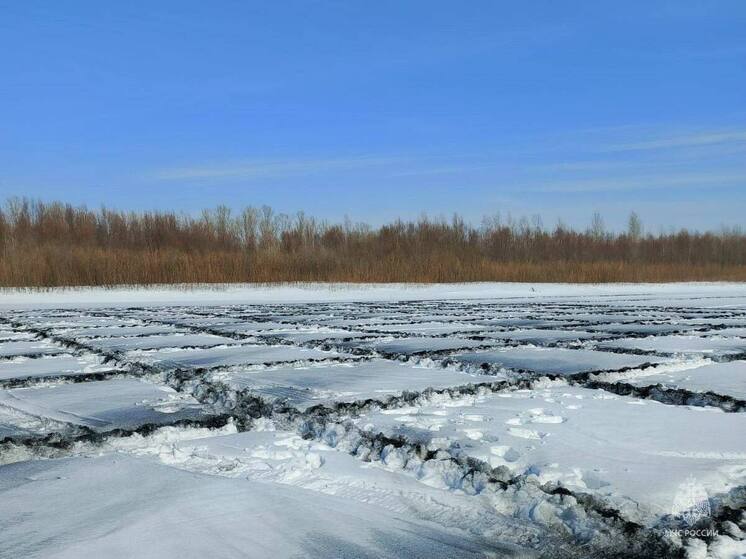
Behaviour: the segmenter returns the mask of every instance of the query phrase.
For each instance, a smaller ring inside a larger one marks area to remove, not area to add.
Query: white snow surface
[[[412,519],[408,514],[394,514],[377,506],[299,488],[183,471],[140,458],[122,455],[18,463],[4,467],[0,479],[0,494],[4,527],[0,557],[70,558],[93,557],[128,558],[132,556],[154,558],[172,557],[201,559],[207,557],[243,558],[296,557],[480,557],[487,552],[511,554],[509,549],[430,522]]]
[[[83,306],[121,306],[166,304],[183,305],[206,304],[217,305],[267,303],[358,302],[439,300],[510,299],[597,299],[623,301],[631,305],[651,303],[685,307],[694,304],[711,308],[726,305],[745,307],[746,287],[743,283],[714,282],[707,283],[637,284],[543,284],[476,282],[457,284],[391,284],[307,283],[263,285],[239,284],[144,286],[109,288],[80,287],[44,290],[24,289],[5,289],[0,292],[0,306],[11,309],[28,308],[59,308]]]

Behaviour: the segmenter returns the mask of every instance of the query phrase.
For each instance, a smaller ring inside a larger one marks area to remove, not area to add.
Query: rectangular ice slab
[[[527,343],[539,345],[553,344],[559,342],[571,342],[592,339],[602,336],[598,333],[568,329],[529,329],[522,330],[493,331],[489,332],[481,333],[477,335],[497,340],[504,340],[514,342]]]
[[[146,424],[157,424],[170,423],[180,419],[195,418],[203,415],[201,405],[191,397],[169,388],[131,379],[124,379],[75,384],[64,384],[47,387],[23,388],[0,391],[0,405],[29,416],[88,427],[102,432],[117,428],[130,429]]]
[[[103,363],[100,357],[93,355],[88,355],[80,357],[71,355],[55,355],[37,358],[28,358],[20,357],[5,361],[0,361],[0,380],[19,379],[49,376],[65,376],[101,372],[113,369],[112,365]]]
[[[360,342],[360,346],[367,347],[384,354],[405,355],[441,351],[460,350],[481,346],[489,345],[489,342],[479,341],[455,337],[448,338],[436,337],[407,337],[375,342]]]
[[[208,334],[171,334],[169,335],[160,335],[98,339],[89,342],[92,346],[106,350],[158,349],[172,347],[176,348],[183,347],[198,347],[202,346],[207,347],[221,345],[234,345],[240,343],[230,338]]]
[[[398,333],[406,334],[410,333],[427,334],[431,335],[450,334],[460,332],[477,332],[486,328],[483,326],[462,322],[451,322],[447,323],[435,322],[424,322],[420,323],[392,324],[388,325],[384,324],[370,325],[366,327],[366,330],[371,331]]]
[[[129,326],[115,326],[91,327],[76,329],[72,329],[62,332],[77,337],[89,338],[106,337],[123,337],[147,335],[169,334],[180,331],[176,327],[168,325],[145,325],[137,326],[131,325]]]
[[[638,367],[647,363],[660,362],[664,359],[654,357],[622,354],[589,350],[554,348],[524,347],[512,347],[504,349],[482,352],[466,353],[453,356],[456,360],[465,364],[479,366],[486,364],[492,367],[520,371],[526,371],[547,374],[569,375],[594,371],[613,371],[632,367]]]
[[[394,409],[364,414],[357,423],[368,430],[403,436],[412,441],[426,444],[433,450],[443,448],[488,462],[492,467],[506,466],[514,475],[523,474],[536,476],[540,482],[556,482],[575,490],[597,494],[620,506],[631,517],[647,521],[670,511],[679,485],[693,475],[711,496],[746,481],[746,447],[746,413],[725,413],[720,410],[674,406],[622,397],[599,391],[573,387],[557,387],[544,390],[509,392],[454,400],[446,399],[428,406]]]
[[[378,336],[374,334],[333,329],[327,329],[325,330],[303,331],[292,331],[272,332],[271,336],[284,340],[287,340],[297,344],[308,344],[330,342],[336,343],[342,340],[350,339],[350,340],[362,338],[375,338]]]
[[[61,347],[44,340],[33,340],[31,341],[12,341],[0,343],[0,358],[9,358],[26,355],[30,356],[39,355],[49,355],[63,353],[65,350]]]
[[[204,349],[198,349],[147,351],[133,351],[128,354],[133,359],[153,364],[159,364],[167,368],[185,367],[206,368],[245,365],[257,365],[271,363],[291,361],[299,361],[311,359],[325,359],[339,357],[339,353],[281,345],[277,346],[257,345],[233,345]]]
[[[701,354],[718,356],[722,355],[746,353],[746,338],[713,336],[713,337],[673,335],[667,336],[651,337],[619,340],[598,344],[603,347],[627,350],[636,350],[653,351],[666,353],[688,355]]]
[[[642,376],[629,380],[630,383],[641,386],[660,384],[669,387],[686,389],[695,392],[711,392],[722,395],[730,396],[737,399],[746,400],[746,361],[732,361],[734,362],[706,364],[700,367]]]
[[[420,391],[430,387],[435,389],[478,383],[492,382],[496,380],[495,376],[461,373],[438,368],[419,367],[385,360],[374,360],[369,362],[315,366],[303,368],[281,367],[254,371],[222,372],[216,374],[215,378],[221,380],[238,389],[247,389],[271,399],[282,399],[295,406],[302,409],[315,405],[361,400],[369,398],[385,400],[404,391]]]
[[[593,325],[588,327],[588,330],[610,334],[618,334],[629,335],[633,334],[640,335],[662,335],[680,332],[690,330],[696,327],[692,325],[660,323],[648,324],[630,323],[622,324],[609,324]]]

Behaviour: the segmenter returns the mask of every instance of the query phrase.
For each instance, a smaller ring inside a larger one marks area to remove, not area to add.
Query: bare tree
[[[523,281],[655,281],[721,279],[746,280],[746,235],[739,227],[723,228],[716,232],[672,231],[644,235],[640,219],[632,212],[625,234],[608,233],[598,212],[586,232],[575,230],[559,221],[553,230],[546,230],[539,219],[487,218],[477,228],[456,214],[452,219],[423,217],[411,222],[397,221],[376,228],[360,223],[329,224],[300,212],[293,219],[266,206],[259,210],[249,207],[237,213],[222,205],[197,217],[171,212],[121,212],[104,208],[93,210],[61,203],[46,203],[21,199],[10,200],[0,212],[0,286],[38,286],[131,283],[262,281],[465,281],[488,280]]]
[[[593,215],[590,228],[590,234],[595,240],[599,240],[603,239],[606,235],[605,223],[600,213],[597,210]]]
[[[639,240],[642,236],[643,232],[643,228],[642,223],[640,219],[637,214],[633,211],[630,215],[628,221],[628,228],[627,233],[630,238],[635,241]]]

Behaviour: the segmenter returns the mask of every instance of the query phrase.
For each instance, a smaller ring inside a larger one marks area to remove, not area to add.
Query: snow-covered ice
[[[534,328],[500,331],[494,331],[484,334],[485,337],[500,340],[527,343],[538,345],[555,344],[559,342],[569,342],[587,340],[596,338],[600,336],[598,333],[571,329],[570,328],[562,330],[551,328],[542,329]]]
[[[303,285],[0,292],[0,557],[297,557],[301,556],[398,557],[735,557],[746,552],[746,290],[743,284],[581,285],[472,284],[431,286]],[[682,487],[695,487],[707,510],[692,527],[710,530],[706,535],[677,532],[691,517]]]
[[[448,323],[440,322],[424,322],[420,323],[396,324],[372,324],[365,327],[369,331],[408,334],[414,333],[434,335],[432,334],[453,334],[463,332],[477,332],[485,329],[485,327],[480,325],[460,322],[452,322]]]
[[[503,349],[456,354],[453,359],[465,364],[479,366],[486,364],[493,367],[521,371],[528,371],[543,374],[569,375],[594,371],[613,371],[628,368],[634,368],[650,363],[663,362],[661,358],[577,349],[529,347],[511,347]]]
[[[113,429],[131,429],[147,424],[171,423],[177,420],[198,417],[203,413],[202,406],[190,396],[166,387],[131,379],[118,379],[96,382],[0,390],[0,407],[10,408],[15,411],[32,417],[86,427],[99,431],[107,431]]]
[[[168,349],[152,351],[144,350],[133,350],[128,353],[129,358],[147,363],[158,364],[167,367],[171,366],[204,367],[222,367],[242,365],[256,365],[266,363],[314,359],[327,359],[337,357],[338,353],[321,351],[312,349],[283,346],[249,345],[232,345],[222,346],[206,349]]]
[[[94,354],[79,356],[61,354],[34,358],[20,357],[0,362],[0,382],[15,379],[23,379],[32,377],[63,376],[71,376],[110,371],[113,367],[103,362],[102,358]]]
[[[600,343],[599,347],[607,348],[650,351],[682,355],[703,354],[717,356],[726,356],[736,354],[746,353],[746,338],[720,336],[718,331],[714,331],[711,336],[682,335],[638,338],[620,340]]]
[[[236,344],[235,340],[221,336],[206,334],[171,334],[167,335],[158,335],[115,337],[91,340],[90,344],[95,347],[103,349],[124,351],[138,349],[148,349],[198,347],[209,347],[221,345],[229,345]]]
[[[63,353],[65,349],[45,341],[30,340],[32,341],[11,341],[0,343],[0,358],[10,358],[22,356],[50,355]]]
[[[440,337],[436,338],[430,337],[406,337],[400,338],[379,340],[367,343],[361,343],[360,346],[365,347],[369,347],[374,350],[381,353],[392,353],[402,355],[409,355],[422,353],[464,349],[486,345],[484,341],[456,338],[457,337],[446,338]]]
[[[494,376],[471,374],[439,368],[417,366],[380,359],[358,363],[325,364],[317,366],[295,367],[276,367],[265,369],[243,371],[239,369],[214,373],[214,378],[221,381],[238,390],[246,389],[255,394],[271,399],[282,399],[294,406],[303,409],[314,405],[375,399],[382,401],[406,391],[422,391],[428,388],[439,389],[473,384],[490,383],[496,380]]]
[[[392,436],[401,435],[434,449],[443,448],[484,461],[493,467],[506,466],[512,473],[535,476],[541,483],[558,483],[575,490],[600,494],[636,520],[649,522],[670,511],[671,499],[679,485],[693,475],[711,496],[746,483],[746,414],[665,405],[578,387],[557,386],[551,388],[438,400],[429,405],[362,414],[358,422],[368,430],[379,430]]]
[[[746,362],[741,360],[724,363],[712,363],[693,368],[640,376],[630,380],[631,383],[641,386],[648,386],[658,384],[685,389],[695,392],[713,392],[746,401]]]

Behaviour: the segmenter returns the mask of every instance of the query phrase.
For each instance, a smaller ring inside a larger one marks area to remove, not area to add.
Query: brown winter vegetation
[[[330,224],[299,214],[293,217],[275,213],[269,208],[247,208],[236,214],[222,206],[196,217],[166,212],[131,213],[12,198],[0,212],[0,285],[8,287],[42,287],[84,285],[321,281],[358,282],[455,282],[478,281],[572,282],[652,282],[710,280],[746,281],[746,236],[737,229],[725,229],[717,233],[692,233],[685,230],[669,234],[645,235],[637,216],[631,215],[627,232],[614,234],[605,231],[601,217],[596,215],[590,228],[581,232],[559,225],[548,231],[538,221],[487,219],[477,228],[456,217],[449,221],[423,218],[415,222],[396,222],[377,228],[352,223]]]

